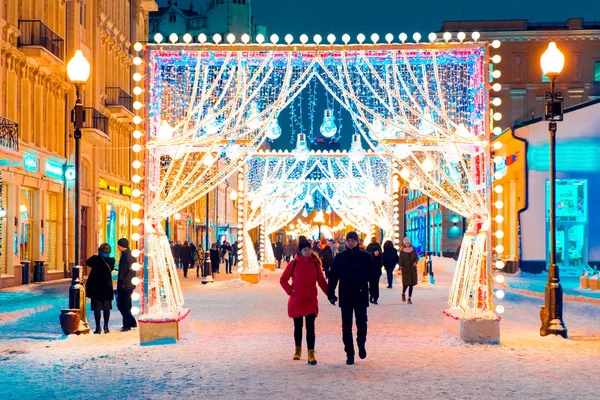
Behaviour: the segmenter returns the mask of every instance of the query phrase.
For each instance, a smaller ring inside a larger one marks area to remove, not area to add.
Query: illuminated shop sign
[[[71,181],[75,180],[76,176],[76,172],[74,166],[68,166],[66,167],[64,175],[66,180]]]
[[[119,193],[119,188],[115,185],[109,184],[107,180],[103,178],[99,178],[99,184],[98,184],[100,189],[104,189],[112,191],[116,193]]]
[[[36,157],[31,155],[25,155],[23,159],[23,165],[26,170],[32,172],[37,172],[38,166],[38,161]]]
[[[58,179],[62,179],[63,177],[63,164],[50,160],[46,160],[45,169],[46,174],[50,177]]]
[[[121,185],[121,194],[127,196],[131,196],[132,191],[131,187],[123,185]]]

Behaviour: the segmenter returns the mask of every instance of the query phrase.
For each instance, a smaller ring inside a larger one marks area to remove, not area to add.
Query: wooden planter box
[[[241,279],[252,284],[257,284],[261,281],[261,276],[260,272],[258,273],[241,273]]]

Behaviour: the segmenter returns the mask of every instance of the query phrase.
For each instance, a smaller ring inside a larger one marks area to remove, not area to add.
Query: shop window
[[[114,205],[109,202],[106,206],[106,241],[111,247],[111,257],[115,257],[116,252],[117,234],[117,213],[116,209]]]
[[[587,222],[587,180],[581,179],[556,179],[556,222]],[[550,201],[549,196],[549,181],[547,178],[546,183],[546,221],[549,222]]]
[[[594,82],[600,82],[600,61],[594,61]]]
[[[46,254],[48,267],[49,270],[57,270],[57,264],[58,233],[58,194],[54,193],[46,193],[45,208],[46,221],[44,227],[44,253]]]
[[[33,237],[34,239],[33,224],[34,219],[33,212],[33,196],[34,190],[26,188],[21,188],[19,206],[19,252],[21,261],[32,261],[33,257]]]

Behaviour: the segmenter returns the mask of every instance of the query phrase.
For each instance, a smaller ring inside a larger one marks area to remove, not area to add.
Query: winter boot
[[[95,334],[101,334],[102,331],[101,330],[100,325],[97,325],[95,330],[94,333]]]
[[[308,350],[308,364],[311,365],[316,365],[317,363],[317,361],[315,357],[315,351],[313,350]]]
[[[354,356],[352,356],[348,355],[347,357],[346,364],[349,365],[353,365],[354,363]]]
[[[402,297],[402,301],[405,302],[406,302],[406,296],[403,292]]]
[[[358,351],[359,357],[360,359],[364,359],[368,356],[367,355],[366,349],[364,345],[360,346],[358,346],[359,353]]]
[[[413,304],[411,298],[408,298],[408,304]]]
[[[104,325],[104,333],[108,334],[110,332],[109,329],[108,325]]]
[[[293,360],[299,360],[301,359],[301,355],[302,347],[300,346],[296,346],[295,348],[295,352],[293,356]]]

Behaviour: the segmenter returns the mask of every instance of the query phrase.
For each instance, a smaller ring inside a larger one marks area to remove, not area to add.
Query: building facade
[[[600,226],[600,213],[593,206],[593,200],[600,195],[600,99],[565,109],[564,121],[558,123],[556,158],[557,179],[556,184],[556,261],[562,274],[581,276],[585,265],[600,266],[600,235],[595,227]],[[503,186],[502,199],[506,207],[502,210],[505,238],[495,240],[495,245],[502,244],[505,249],[502,255],[503,260],[516,263],[521,271],[532,273],[546,272],[549,261],[549,161],[548,122],[538,118],[523,124],[515,125],[512,132],[508,131],[496,139],[504,144],[495,152],[504,159],[513,161],[508,165],[498,164],[495,168],[504,176],[493,183]]]
[[[254,38],[258,33],[266,34],[265,27],[255,24],[252,14],[252,0],[163,0],[159,2],[160,7],[157,11],[150,14],[149,36],[151,41],[155,33],[160,33],[167,37],[172,33],[176,33],[180,38],[186,33],[191,34],[195,41],[199,33],[205,33],[210,41],[214,34],[220,34],[224,40],[229,33],[233,33],[238,39],[244,34],[248,34]]]
[[[147,37],[149,11],[158,8],[154,0],[44,0],[2,0],[0,10],[0,168],[2,174],[1,198],[0,259],[1,287],[18,285],[34,279],[43,280],[67,277],[74,262],[83,263],[88,256],[95,253],[99,243],[108,242],[116,250],[116,240],[121,236],[129,236],[130,206],[130,183],[132,98],[131,89],[132,44]],[[70,113],[75,101],[75,91],[66,74],[66,63],[80,49],[91,64],[91,74],[81,93],[87,119],[83,128],[81,174],[81,260],[74,260],[74,141]],[[29,265],[29,274],[22,273]]]

